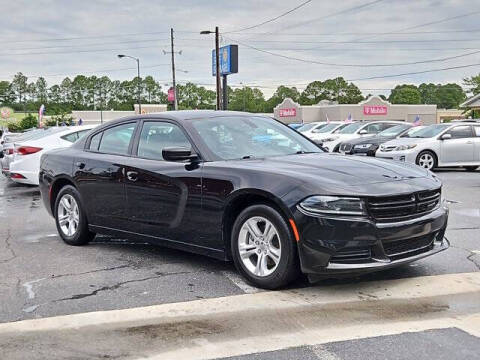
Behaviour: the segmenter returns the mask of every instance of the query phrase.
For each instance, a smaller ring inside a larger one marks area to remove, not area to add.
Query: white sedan
[[[348,123],[337,121],[332,121],[328,123],[322,123],[322,125],[314,128],[307,132],[302,132],[302,134],[319,144],[322,144],[325,138],[327,138],[330,134],[335,133],[341,130],[341,129],[346,126],[350,124]]]
[[[476,170],[480,165],[480,123],[474,122],[455,122],[450,123],[431,125],[414,133],[412,137],[396,139],[382,144],[376,153],[376,157],[384,158],[413,163],[430,170],[439,167],[463,167],[470,171]]]
[[[323,140],[323,147],[327,149],[330,152],[338,152],[342,149],[339,149],[342,142],[358,138],[365,137],[369,137],[374,136],[382,131],[394,126],[401,124],[405,124],[405,122],[395,121],[372,121],[368,122],[357,122],[351,123],[346,126],[339,131]]]
[[[95,127],[95,125],[86,125],[84,126],[75,126],[59,128],[46,136],[25,140],[21,142],[15,142],[14,149],[14,160],[10,163],[9,170],[9,175],[12,180],[19,183],[34,185],[39,185],[39,180],[38,176],[40,167],[40,160],[41,156],[45,151],[60,148],[68,147],[82,136]]]

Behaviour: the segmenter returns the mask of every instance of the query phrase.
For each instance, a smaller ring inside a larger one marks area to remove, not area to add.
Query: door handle
[[[81,162],[76,162],[75,165],[77,168],[82,169],[85,167],[85,163]]]
[[[129,171],[126,173],[128,181],[132,181],[134,182],[138,180],[138,173],[133,171]]]
[[[466,144],[473,144],[473,141],[467,141]]]

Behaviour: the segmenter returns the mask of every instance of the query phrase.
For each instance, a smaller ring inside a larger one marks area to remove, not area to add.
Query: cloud
[[[0,79],[10,79],[19,71],[31,76],[45,76],[49,84],[59,83],[64,76],[50,76],[58,74],[74,74],[95,70],[103,70],[134,67],[127,59],[119,60],[115,55],[121,52],[140,57],[144,75],[150,74],[164,83],[170,79],[169,56],[163,55],[162,50],[169,50],[169,27],[175,28],[175,47],[183,53],[176,58],[177,67],[189,71],[177,75],[181,80],[213,85],[210,60],[214,37],[199,34],[200,30],[212,30],[217,24],[221,31],[229,31],[257,24],[276,16],[299,4],[300,0],[294,2],[283,0],[224,2],[206,0],[164,1],[87,0],[81,1],[39,0],[34,2],[25,0],[10,1],[2,0],[2,47],[6,50],[0,53]],[[402,30],[415,27],[411,32],[472,30],[480,28],[475,22],[477,16],[466,17],[427,26],[420,25],[467,13],[471,7],[471,1],[461,0],[417,2],[398,0],[387,0],[336,16],[326,17],[331,14],[370,2],[366,0],[350,0],[339,2],[325,2],[315,1],[276,21],[243,33],[227,34],[228,38],[279,54],[322,62],[363,64],[382,63],[387,64],[441,58],[468,52],[478,48],[478,32],[464,32],[401,34]],[[253,50],[239,45],[239,73],[229,77],[229,84],[255,84],[264,86],[263,91],[269,96],[279,84],[297,84],[298,88],[311,81],[342,76],[348,79],[385,75],[476,63],[480,63],[480,56],[476,55],[440,63],[376,68],[360,68],[319,65],[285,59]],[[388,89],[399,83],[444,82],[461,82],[463,78],[480,72],[480,67],[469,68],[390,79],[381,79],[356,82],[361,89]],[[112,78],[122,80],[133,77],[136,73],[133,69],[104,73]],[[73,38],[94,36],[99,38],[42,41],[46,39]],[[389,93],[383,90],[378,91],[365,90],[364,93]],[[144,35],[119,35],[132,33]],[[147,68],[159,64],[168,65]],[[224,37],[223,42],[231,41]]]

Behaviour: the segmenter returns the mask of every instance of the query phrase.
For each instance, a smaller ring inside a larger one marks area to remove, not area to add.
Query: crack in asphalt
[[[480,229],[480,227],[461,227],[457,228],[448,228],[448,230],[475,230]]]
[[[127,268],[131,266],[131,264],[126,264],[122,265],[106,268],[97,269],[89,271],[78,273],[69,273],[56,275],[52,275],[47,279],[55,279],[63,277],[74,276],[79,276],[98,272],[109,271],[125,268]]]
[[[5,244],[5,248],[11,253],[11,257],[7,259],[1,260],[0,259],[0,264],[3,264],[13,260],[18,257],[17,256],[16,252],[13,249],[10,243],[11,234],[10,229],[7,229],[7,235],[4,240]]]
[[[457,249],[462,250],[469,253],[468,257],[467,255],[466,258],[466,259],[474,264],[476,268],[480,271],[480,260],[477,261],[474,257],[475,255],[479,255],[478,253],[469,249],[464,248],[453,245],[451,245],[451,247]]]
[[[89,293],[77,294],[67,298],[58,299],[51,302],[56,302],[74,300],[82,299],[88,297],[97,295],[99,292],[115,290],[126,284],[146,281],[167,276],[194,273],[190,271],[186,272],[162,273],[157,273],[157,275],[140,279],[136,279],[120,282],[110,286],[104,286],[93,291]]]

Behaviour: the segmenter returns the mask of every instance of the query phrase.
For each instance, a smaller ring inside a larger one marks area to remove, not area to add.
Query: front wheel
[[[55,219],[58,233],[66,244],[78,246],[88,244],[95,236],[95,234],[89,231],[85,214],[80,200],[80,196],[76,188],[72,186],[65,186],[60,190],[55,203]]]
[[[432,170],[438,166],[436,155],[432,152],[427,150],[426,151],[422,151],[417,157],[416,162],[416,164],[426,169],[431,170]]]
[[[298,258],[295,241],[286,222],[278,211],[268,205],[255,205],[247,208],[239,215],[233,226],[231,246],[234,262],[237,269],[248,281],[256,286],[267,289],[275,289],[285,286],[296,278],[299,272]]]

